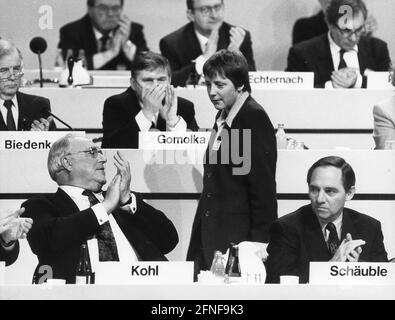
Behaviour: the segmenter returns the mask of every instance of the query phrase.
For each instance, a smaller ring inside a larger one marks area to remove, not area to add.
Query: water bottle
[[[216,252],[215,250],[214,258],[212,262],[211,268],[210,270],[216,277],[223,278],[225,277],[225,267],[223,261],[223,256],[221,252],[217,250]]]
[[[276,134],[277,149],[286,149],[287,147],[287,139],[286,134],[284,128],[284,124],[278,124],[278,128]]]

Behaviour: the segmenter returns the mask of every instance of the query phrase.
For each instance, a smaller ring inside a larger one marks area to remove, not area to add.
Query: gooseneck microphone
[[[41,110],[42,117],[45,118],[49,118],[47,117],[51,116],[55,119],[57,120],[71,130],[73,130],[73,128],[68,124],[52,113],[47,109],[45,108]]]
[[[70,87],[72,85],[74,80],[73,79],[73,75],[72,75],[74,64],[74,59],[71,55],[67,60],[67,63],[69,74],[67,81]]]
[[[40,82],[40,86],[42,89],[43,85],[43,80],[42,67],[42,63],[41,54],[45,52],[47,48],[47,43],[45,39],[41,37],[34,37],[30,42],[30,47],[31,51],[38,55],[39,62]]]

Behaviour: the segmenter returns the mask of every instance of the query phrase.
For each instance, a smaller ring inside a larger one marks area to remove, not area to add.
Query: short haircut
[[[2,58],[10,55],[16,53],[18,54],[21,61],[23,60],[23,58],[21,52],[11,41],[4,38],[1,38],[0,41],[0,59],[2,59]]]
[[[192,10],[194,9],[194,0],[188,0],[186,1],[187,9]],[[223,3],[223,0],[221,0],[221,3]]]
[[[249,80],[248,64],[245,58],[241,52],[237,51],[233,51],[222,49],[210,57],[206,62],[203,67],[203,73],[205,77],[212,78],[218,75],[224,78],[230,79],[233,84],[236,88],[243,86],[243,91],[251,92],[251,88]]]
[[[354,17],[358,12],[362,12],[363,16],[366,21],[368,13],[365,3],[361,0],[332,0],[327,8],[325,16],[326,16],[326,20],[328,24],[333,26],[337,25],[339,19],[343,16],[344,16],[345,12],[340,12],[340,8],[343,6],[349,6],[352,11]]]
[[[330,166],[338,168],[342,171],[342,180],[343,186],[346,192],[350,191],[351,187],[355,186],[356,179],[355,174],[352,168],[343,158],[336,156],[329,156],[320,159],[312,165],[308,171],[307,176],[307,183],[310,185],[311,180],[314,170],[320,167],[330,167]]]
[[[165,57],[160,54],[149,51],[143,51],[136,54],[135,58],[131,66],[131,74],[134,79],[139,72],[144,70],[147,71],[153,71],[158,69],[166,71],[170,78],[171,76],[171,71],[169,61]]]
[[[96,0],[87,0],[87,6],[91,7],[95,6],[95,4]],[[121,0],[121,5],[123,8],[124,1],[125,0]]]
[[[67,135],[59,139],[53,143],[49,152],[48,156],[47,165],[48,171],[52,179],[56,182],[57,180],[57,174],[63,170],[62,159],[65,156],[71,151],[71,140],[76,138],[78,136],[71,134],[67,134]]]

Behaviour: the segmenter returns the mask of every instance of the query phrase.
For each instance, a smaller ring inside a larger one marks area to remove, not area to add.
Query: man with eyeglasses
[[[25,208],[24,217],[32,218],[34,223],[27,238],[32,251],[38,258],[38,264],[33,278],[35,283],[40,283],[40,279],[43,275],[40,266],[51,266],[54,278],[66,279],[66,283],[75,283],[77,266],[80,256],[81,244],[87,244],[92,269],[102,262],[115,261],[130,265],[137,261],[167,261],[165,255],[175,248],[178,242],[177,232],[173,224],[163,213],[144,202],[138,193],[130,191],[131,176],[129,163],[121,153],[117,152],[113,158],[117,173],[108,184],[107,191],[102,193],[102,188],[107,182],[105,173],[106,155],[89,139],[69,134],[53,143],[48,156],[48,170],[51,177],[59,186],[56,193],[32,198],[21,205]]]
[[[21,80],[23,76],[23,61],[21,52],[11,41],[4,39],[0,39],[0,127],[0,131],[46,131],[55,129],[55,125],[52,119],[48,114],[50,110],[50,103],[48,99],[38,96],[25,94],[19,91],[21,84]]]
[[[242,52],[248,63],[249,71],[255,71],[256,69],[253,53],[250,33],[246,30],[240,27],[230,25],[224,21],[224,13],[225,9],[223,0],[187,0],[187,17],[190,22],[179,29],[161,39],[159,44],[161,52],[170,62],[173,75],[172,84],[176,86],[186,86],[188,79],[192,78],[197,74],[198,78],[202,76],[204,63],[216,52],[222,49],[237,50]]]
[[[173,86],[170,85],[171,79],[171,72],[168,60],[160,54],[148,51],[139,53],[132,64],[130,86],[126,91],[120,94],[109,97],[104,103],[103,116],[103,135],[102,148],[139,148],[139,143],[138,136],[140,131],[146,131],[154,129],[161,131],[174,131],[183,132],[187,130],[198,131],[198,125],[195,119],[195,115],[194,106],[192,102],[177,96]]]
[[[62,49],[64,59],[71,48],[74,56],[78,56],[81,49],[85,50],[85,55],[87,62],[87,66],[89,70],[128,70],[137,52],[149,50],[143,33],[143,25],[132,22],[123,12],[124,0],[87,0],[87,14],[79,20],[70,23],[64,26],[60,30],[60,39],[58,47]]]
[[[390,65],[390,59],[387,44],[382,40],[372,37],[367,37],[362,35],[365,31],[365,26],[368,13],[365,5],[362,0],[332,0],[326,11],[326,19],[329,29],[328,33],[300,43],[290,48],[288,56],[288,65],[285,71],[313,71],[315,75],[314,83],[315,87],[336,88],[366,88],[366,73],[370,71],[387,71]]]

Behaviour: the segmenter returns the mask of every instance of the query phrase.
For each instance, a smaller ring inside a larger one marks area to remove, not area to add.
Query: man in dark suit
[[[175,86],[184,86],[188,83],[194,84],[202,74],[202,68],[205,61],[218,50],[223,49],[237,50],[241,51],[247,60],[249,71],[255,71],[256,69],[254,60],[250,33],[240,27],[232,26],[224,21],[224,5],[223,0],[187,0],[187,17],[191,22],[161,39],[159,44],[161,52],[170,62],[173,75],[172,82]]]
[[[299,276],[300,283],[305,283],[309,281],[309,262],[314,261],[323,261],[354,262],[358,261],[381,262],[387,262],[388,258],[384,247],[383,238],[380,222],[369,216],[344,207],[346,201],[351,200],[355,192],[355,175],[351,166],[340,157],[330,156],[319,160],[308,170],[307,181],[309,188],[310,205],[303,206],[296,211],[280,218],[272,226],[270,232],[270,240],[267,250],[269,255],[266,263],[267,271],[267,283],[278,283],[281,275],[292,275]]]
[[[168,60],[159,54],[151,52],[145,52],[137,55],[135,60],[132,65],[131,80],[131,87],[122,93],[108,98],[104,103],[103,116],[103,137],[102,148],[138,148],[138,133],[141,131],[147,131],[153,128],[163,131],[175,131],[198,130],[198,126],[194,117],[195,113],[193,103],[185,99],[176,96],[174,89],[170,84],[171,78],[171,72]]]
[[[38,96],[30,95],[19,92],[22,76],[23,78],[22,61],[22,57],[21,52],[17,49],[13,43],[5,39],[0,39],[0,127],[0,131],[27,131],[31,130],[38,131],[45,131],[54,129],[55,125],[51,117],[47,113],[50,109],[50,103],[48,99]]]
[[[268,243],[270,225],[277,217],[277,208],[275,175],[277,158],[276,141],[273,127],[269,118],[264,109],[250,96],[251,88],[249,83],[248,68],[246,60],[240,52],[225,50],[220,50],[211,57],[205,64],[203,70],[210,99],[218,112],[211,139],[206,154],[206,160],[204,166],[203,189],[199,202],[192,229],[192,233],[186,260],[195,261],[195,272],[209,269],[216,249],[225,252],[231,242],[238,243],[245,241]]]
[[[127,16],[122,14],[124,0],[87,0],[87,7],[88,13],[80,19],[63,26],[60,30],[60,41],[58,45],[62,50],[64,59],[68,55],[68,51],[71,49],[74,56],[78,56],[81,49],[84,50],[88,69],[91,70],[95,69],[104,70],[130,69],[130,64],[134,59],[135,54],[141,51],[147,51],[148,49],[143,32],[143,26],[137,23],[131,22]]]
[[[45,195],[28,200],[22,205],[26,209],[24,216],[33,218],[35,223],[27,238],[33,253],[37,255],[39,262],[34,275],[34,282],[40,282],[40,267],[46,265],[52,267],[53,277],[65,279],[67,283],[74,283],[81,245],[88,242],[89,254],[93,267],[102,261],[118,261],[129,264],[139,260],[146,261],[167,261],[165,255],[173,249],[178,242],[177,232],[171,221],[160,211],[145,203],[139,195],[130,191],[130,165],[119,152],[114,157],[117,173],[109,184],[104,196],[99,193],[106,180],[104,169],[106,158],[101,150],[90,140],[86,138],[68,135],[53,143],[48,158],[48,167],[51,177],[60,186],[55,194]]]
[[[329,33],[314,38],[297,44],[290,49],[288,56],[288,63],[286,71],[312,71],[315,75],[314,83],[315,87],[336,88],[362,88],[366,87],[366,72],[371,71],[387,71],[390,65],[390,59],[387,44],[383,41],[373,37],[367,37],[362,35],[365,31],[365,27],[367,16],[367,10],[365,5],[362,0],[333,0],[329,5],[326,14],[329,29]],[[351,9],[340,14],[342,6]],[[346,16],[350,13],[350,17]]]
[[[5,261],[6,266],[10,265],[15,262],[18,256],[19,252],[19,244],[18,239],[25,238],[31,227],[33,222],[31,218],[20,218],[20,215],[24,212],[24,208],[19,209],[14,212],[5,214],[1,213],[0,218],[0,261]]]

